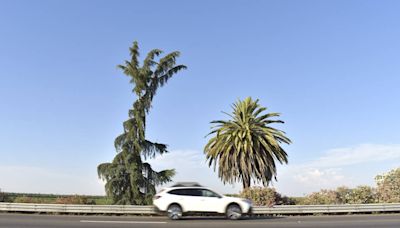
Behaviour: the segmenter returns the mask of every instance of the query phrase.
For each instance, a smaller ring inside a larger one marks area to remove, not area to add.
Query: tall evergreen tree
[[[181,70],[186,69],[186,66],[176,64],[176,59],[179,57],[180,53],[176,51],[168,54],[163,57],[156,60],[163,52],[158,49],[154,49],[149,52],[143,62],[141,68],[139,61],[139,50],[138,43],[135,41],[130,49],[131,59],[123,64],[118,66],[130,79],[130,83],[134,85],[133,91],[137,98],[129,112],[129,119],[123,123],[124,132],[115,139],[115,146],[117,154],[111,163],[104,163],[99,165],[97,169],[99,177],[106,182],[105,187],[107,195],[113,198],[113,204],[132,204],[139,205],[151,203],[152,196],[155,194],[155,186],[161,184],[171,181],[172,176],[176,173],[173,169],[164,170],[159,172],[153,170],[150,164],[142,161],[167,152],[167,145],[150,141],[145,138],[146,120],[146,115],[149,113],[153,99],[156,94],[158,88],[164,86],[172,76]]]

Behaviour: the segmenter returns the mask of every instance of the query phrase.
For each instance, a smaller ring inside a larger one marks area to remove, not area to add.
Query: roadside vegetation
[[[263,206],[280,205],[309,205],[332,204],[357,204],[380,203],[400,203],[400,168],[396,168],[384,174],[376,176],[375,180],[376,182],[376,187],[364,186],[358,186],[354,188],[350,188],[345,186],[342,186],[332,190],[327,189],[323,189],[318,192],[314,192],[303,197],[287,197],[280,194],[273,188],[253,187],[242,191],[238,196],[251,199],[255,205]]]
[[[7,198],[5,193],[2,192],[0,188],[0,202],[5,202]]]
[[[19,203],[24,203],[47,204],[75,204],[98,205],[108,205],[112,204],[112,200],[105,196],[97,196],[75,195],[68,195],[46,194],[41,194],[19,193],[10,193],[2,192],[0,195],[4,197],[0,197],[0,202]]]
[[[302,205],[355,204],[382,203],[400,203],[400,168],[397,168],[376,177],[376,187],[364,186],[360,186],[353,188],[342,186],[332,190],[325,189],[307,195],[303,197],[290,197],[282,195],[273,188],[265,187],[259,187],[255,186],[245,189],[238,194],[227,194],[227,196],[241,197],[251,199],[255,205],[260,206],[287,205]],[[112,198],[105,196],[91,196],[69,195],[35,194],[13,193],[0,192],[0,202],[27,203],[34,203],[38,204],[42,203],[55,204],[80,204],[103,205],[109,205],[113,203]]]

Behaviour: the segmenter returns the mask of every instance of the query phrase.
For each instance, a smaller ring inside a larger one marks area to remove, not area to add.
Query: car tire
[[[242,216],[242,211],[239,205],[235,204],[231,204],[227,207],[226,212],[226,217],[231,220],[237,220],[241,218]]]
[[[182,217],[183,211],[182,213],[182,208],[177,204],[173,204],[169,206],[167,210],[167,215],[169,219],[174,220],[178,220]]]

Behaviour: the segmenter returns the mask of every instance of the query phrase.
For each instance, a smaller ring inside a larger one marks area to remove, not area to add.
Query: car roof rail
[[[203,187],[203,186],[196,182],[178,182],[173,185],[170,187]]]

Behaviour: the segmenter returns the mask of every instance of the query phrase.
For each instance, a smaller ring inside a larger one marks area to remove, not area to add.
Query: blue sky
[[[115,67],[129,57],[128,49],[134,40],[138,41],[143,55],[154,47],[168,52],[178,50],[182,53],[179,62],[188,66],[187,70],[178,74],[164,87],[159,90],[148,120],[147,135],[149,139],[169,144],[170,154],[151,161],[156,168],[176,168],[178,172],[175,180],[199,181],[222,192],[238,192],[241,184],[223,186],[213,171],[206,166],[202,152],[212,120],[227,118],[221,111],[230,112],[230,105],[237,100],[249,96],[260,99],[260,103],[272,112],[280,112],[285,124],[280,126],[294,142],[286,148],[289,155],[289,164],[278,168],[278,182],[273,184],[279,191],[289,195],[301,195],[323,188],[333,188],[339,185],[373,184],[375,175],[400,166],[400,140],[398,114],[400,110],[400,76],[400,3],[396,1],[140,1],[3,1],[0,5],[0,188],[5,191],[80,194],[104,194],[103,185],[97,178],[96,167],[99,163],[109,161],[114,157],[113,139],[122,132],[122,124],[134,100],[128,79]]]

